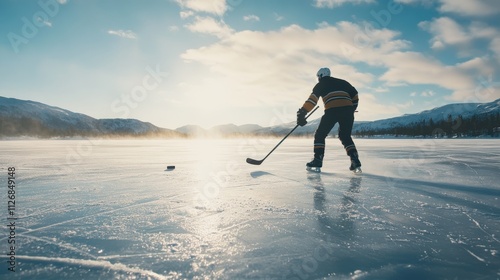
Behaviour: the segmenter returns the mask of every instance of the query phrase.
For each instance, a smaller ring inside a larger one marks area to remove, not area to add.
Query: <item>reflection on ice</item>
[[[356,194],[360,192],[362,177],[354,177],[350,179],[350,185],[348,189],[342,192],[342,195],[337,213],[331,213],[329,204],[326,198],[325,189],[320,173],[309,175],[308,178],[316,191],[314,193],[314,207],[317,212],[320,230],[326,234],[330,239],[352,239],[355,235],[355,220],[359,218]],[[326,186],[333,188],[336,186]]]

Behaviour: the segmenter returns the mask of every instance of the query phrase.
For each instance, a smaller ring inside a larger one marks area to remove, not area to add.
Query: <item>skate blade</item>
[[[356,174],[361,174],[362,172],[361,168],[359,167],[358,167],[353,170],[352,171]]]
[[[320,173],[321,172],[321,168],[319,167],[306,167],[306,170],[312,172]]]

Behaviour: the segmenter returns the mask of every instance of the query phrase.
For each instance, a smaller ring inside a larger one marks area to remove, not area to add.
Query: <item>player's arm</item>
[[[298,125],[303,126],[307,124],[307,122],[305,118],[306,114],[312,110],[316,105],[318,101],[318,98],[313,92],[297,112],[297,123]]]
[[[302,107],[306,112],[306,113],[309,112],[316,106],[319,99],[314,93],[311,93],[311,94],[307,100],[304,103]]]

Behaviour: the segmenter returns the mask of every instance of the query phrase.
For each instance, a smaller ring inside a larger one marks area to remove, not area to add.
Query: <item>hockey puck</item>
[[[175,169],[175,166],[167,166],[167,169],[164,171],[171,171]]]

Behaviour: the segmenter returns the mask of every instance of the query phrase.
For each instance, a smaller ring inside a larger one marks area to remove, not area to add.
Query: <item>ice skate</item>
[[[322,157],[319,158],[315,157],[312,161],[306,164],[306,170],[314,172],[321,172],[322,162]]]
[[[350,154],[351,162],[351,166],[348,168],[356,174],[358,174],[362,173],[361,167],[361,163],[358,157],[358,156],[357,152],[352,152],[354,153]]]

